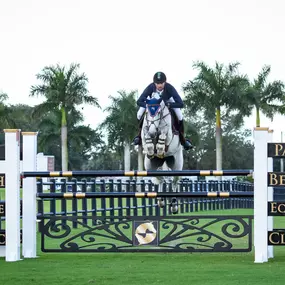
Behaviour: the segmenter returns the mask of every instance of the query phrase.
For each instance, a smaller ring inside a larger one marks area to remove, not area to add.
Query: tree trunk
[[[142,147],[140,144],[138,147],[138,169],[139,171],[143,171],[144,166],[143,157]]]
[[[222,134],[221,125],[220,108],[219,106],[216,110],[216,170],[222,170]]]
[[[61,152],[62,158],[61,156],[62,162],[62,171],[68,171],[68,156],[67,137],[67,129],[66,116],[66,112],[64,107],[62,107],[61,111],[62,115],[61,130]]]
[[[130,155],[130,143],[126,141],[125,140],[124,147],[124,169],[125,171],[129,171],[130,169],[130,160],[131,162]]]
[[[260,127],[260,111],[259,107],[256,107],[256,127]]]

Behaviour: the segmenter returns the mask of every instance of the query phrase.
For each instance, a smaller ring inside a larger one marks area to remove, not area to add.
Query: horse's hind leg
[[[170,206],[170,210],[172,214],[177,214],[178,212],[178,204],[177,199],[178,198],[175,197],[171,198]],[[177,175],[175,178],[174,176],[173,185],[173,189],[174,191],[172,192],[177,192],[177,190],[179,178]]]
[[[164,161],[165,160],[154,157],[151,161],[149,159],[149,164],[147,169],[155,170],[159,170],[163,168],[163,165]],[[153,177],[152,180],[153,184],[158,185],[158,192],[163,192],[163,177]],[[158,197],[157,200],[158,205],[161,209],[162,208],[165,206],[165,202],[163,198],[162,197]]]
[[[165,204],[165,199],[162,197],[158,197],[157,199],[158,205],[160,208],[164,208]],[[163,184],[161,181],[158,187],[158,192],[163,192]]]
[[[170,210],[172,214],[177,214],[178,212],[178,206],[177,199],[178,198],[174,197],[171,199],[170,206]]]
[[[163,192],[163,184],[161,180],[163,179],[160,178],[154,177],[153,176],[152,181],[154,185],[158,185],[158,192]],[[162,197],[158,197],[157,200],[158,205],[161,209],[162,208],[165,206],[165,202],[163,198]]]
[[[183,156],[182,149],[179,151],[178,151],[174,161],[173,170],[182,170],[183,166]],[[178,201],[176,197],[174,197],[171,199],[170,206],[170,210],[172,214],[177,214],[178,212]],[[173,180],[173,188],[174,192],[177,192],[178,188],[178,182],[180,178],[179,176],[175,176]]]

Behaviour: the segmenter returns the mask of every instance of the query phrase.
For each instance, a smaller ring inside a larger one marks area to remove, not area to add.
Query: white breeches
[[[142,107],[140,107],[137,113],[137,119],[140,120],[145,111],[146,108]]]
[[[173,108],[174,112],[175,112],[177,117],[179,121],[183,120],[183,117],[182,112],[180,108]],[[140,107],[137,113],[137,119],[140,120],[145,111],[145,108],[144,107]],[[169,100],[169,102],[175,102],[173,98],[171,97]]]
[[[183,120],[183,116],[180,108],[173,108],[174,112],[175,112],[177,117],[179,121]]]
[[[175,112],[177,117],[180,122],[183,118],[182,112],[180,108],[173,108],[174,112]],[[173,98],[172,97],[167,101],[170,102],[175,102]]]

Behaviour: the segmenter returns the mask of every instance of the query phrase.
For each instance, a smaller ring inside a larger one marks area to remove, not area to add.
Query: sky
[[[85,123],[95,128],[106,116],[103,109],[110,104],[109,95],[115,96],[119,90],[137,90],[139,95],[152,80],[153,74],[157,71],[165,72],[169,83],[173,84],[183,99],[182,85],[195,76],[195,71],[192,66],[194,61],[201,60],[212,66],[216,61],[226,64],[237,61],[241,63],[240,71],[247,74],[251,80],[258,74],[264,64],[270,64],[272,69],[270,80],[285,80],[285,59],[284,55],[285,47],[284,33],[285,21],[284,12],[285,0],[195,0],[145,0],[141,1],[133,0],[45,0],[0,0],[0,91],[7,93],[11,104],[24,103],[32,106],[42,102],[42,98],[29,98],[30,87],[38,82],[36,76],[45,66],[59,64],[68,66],[72,63],[80,63],[80,72],[85,72],[89,80],[88,87],[90,94],[98,98],[103,110],[88,106],[84,106]],[[272,122],[261,115],[261,126],[273,129],[275,141],[281,141],[281,131],[285,131],[283,116],[277,115]],[[255,122],[255,113],[246,120],[246,127],[253,129]]]

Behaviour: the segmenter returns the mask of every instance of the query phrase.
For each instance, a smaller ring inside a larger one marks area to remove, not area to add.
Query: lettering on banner
[[[5,201],[0,201],[0,217],[3,216],[7,215],[6,214],[6,212]],[[23,213],[22,206],[22,200],[20,200],[20,213],[21,217]]]
[[[283,158],[285,157],[285,143],[268,143],[268,157]]]
[[[6,245],[6,237],[5,230],[0,230],[0,246],[2,246]],[[22,243],[22,230],[20,230],[20,243]]]
[[[271,187],[279,187],[277,186],[284,187],[285,185],[285,173],[281,172],[268,172],[268,186]]]
[[[280,201],[276,202],[268,202],[268,216],[285,216],[285,201],[283,202]]]
[[[285,229],[275,229],[271,231],[268,231],[268,245],[280,246],[285,245]]]
[[[0,173],[0,188],[5,188],[5,174],[4,173]]]

